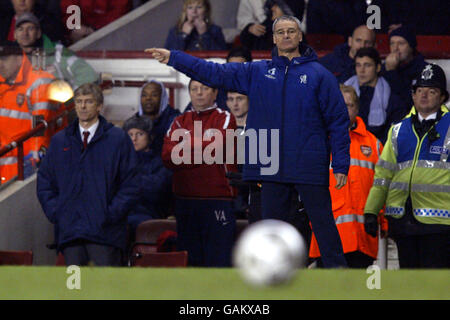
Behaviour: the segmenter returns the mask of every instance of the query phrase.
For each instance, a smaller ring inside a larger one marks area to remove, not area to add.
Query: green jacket
[[[440,108],[443,113],[441,119],[434,125],[437,135],[435,141],[430,141],[430,130],[420,140],[412,124],[411,113],[401,122],[392,126],[389,132],[387,141],[376,167],[374,181],[366,203],[364,212],[377,215],[380,210],[386,204],[385,214],[394,218],[401,218],[405,213],[405,203],[408,197],[411,197],[414,217],[420,222],[426,224],[435,224],[450,225],[450,113],[444,105]]]
[[[69,82],[74,90],[84,83],[96,82],[99,77],[93,68],[84,60],[76,56],[75,53],[58,43],[56,44],[50,41],[50,40],[47,36],[43,35],[43,46],[46,58],[46,71],[52,73],[56,78],[63,79]]]

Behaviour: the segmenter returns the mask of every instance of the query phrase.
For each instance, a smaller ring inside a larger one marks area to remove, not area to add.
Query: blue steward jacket
[[[329,185],[329,171],[330,151],[332,152],[334,172],[347,174],[350,162],[349,149],[350,142],[348,130],[349,118],[347,109],[335,77],[317,61],[317,56],[311,48],[305,45],[300,45],[301,57],[290,59],[274,54],[272,60],[243,63],[232,63],[220,64],[206,61],[191,56],[179,51],[172,51],[168,65],[209,86],[242,93],[249,96],[249,111],[247,119],[246,134],[252,129],[258,136],[263,136],[263,129],[267,130],[267,148],[269,154],[272,147],[271,143],[275,143],[274,154],[269,155],[276,161],[276,152],[279,151],[279,162],[277,170],[270,169],[264,173],[261,169],[266,169],[271,165],[277,168],[273,163],[269,164],[260,161],[259,150],[256,163],[248,160],[249,147],[254,149],[254,142],[246,143],[246,163],[243,170],[243,179],[250,180],[325,185]],[[279,139],[272,133],[272,129],[278,129]],[[266,144],[258,139],[258,149]]]
[[[137,199],[139,189],[136,175],[137,165],[137,157],[130,138],[122,129],[115,127],[100,116],[100,122],[94,136],[84,151],[79,130],[78,120],[74,121],[70,126],[56,134],[52,139],[47,153],[42,161],[38,172],[37,183],[37,195],[43,209],[49,221],[55,225],[55,239],[58,249],[76,239],[83,239],[100,244],[109,245],[124,249],[126,244],[126,234],[127,214]]]

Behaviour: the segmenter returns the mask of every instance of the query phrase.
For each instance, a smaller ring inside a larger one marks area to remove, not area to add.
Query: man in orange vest
[[[349,131],[351,143],[350,148],[350,155],[351,159],[348,177],[348,183],[341,189],[330,187],[333,214],[340,235],[345,257],[350,268],[368,268],[377,257],[378,249],[378,237],[371,236],[364,231],[364,207],[373,181],[375,166],[383,147],[380,141],[371,133],[367,129],[362,119],[357,116],[359,109],[359,100],[353,87],[341,85],[340,88],[349,112],[350,122],[350,127]],[[313,233],[310,249],[310,258],[316,258],[321,257],[317,242]],[[382,234],[387,230],[387,223],[384,218],[380,218]],[[334,186],[335,182],[332,168],[330,168],[330,186]]]
[[[16,43],[7,42],[0,46],[0,128],[3,146],[11,142],[20,135],[26,133],[42,120],[48,120],[58,112],[60,105],[49,101],[48,96],[48,87],[54,78],[52,74],[39,70],[34,70],[29,60]],[[28,140],[23,144],[24,158],[24,170],[25,176],[31,175],[32,169],[39,160],[39,152],[45,151],[49,144],[50,138],[54,132],[55,128],[50,128],[44,132]],[[17,149],[15,149],[0,158],[0,166],[1,184],[18,175],[17,164]]]

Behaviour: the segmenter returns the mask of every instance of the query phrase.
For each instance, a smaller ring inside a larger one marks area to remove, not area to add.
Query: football
[[[289,282],[295,275],[299,268],[305,267],[306,261],[306,246],[303,238],[294,226],[282,221],[269,219],[256,222],[245,229],[237,241],[233,250],[233,266],[237,268],[245,281],[252,285],[259,286],[270,286],[283,284]]]

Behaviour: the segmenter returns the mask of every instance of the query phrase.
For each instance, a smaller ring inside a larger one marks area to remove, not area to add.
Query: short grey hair
[[[296,23],[297,23],[299,30],[302,31],[301,24],[300,20],[297,17],[288,15],[284,15],[274,20],[272,27],[272,32],[276,31],[275,30],[275,25],[280,21],[292,21]]]

